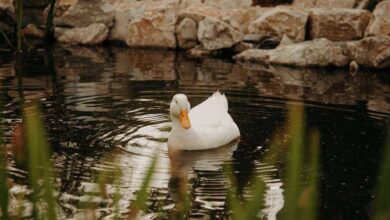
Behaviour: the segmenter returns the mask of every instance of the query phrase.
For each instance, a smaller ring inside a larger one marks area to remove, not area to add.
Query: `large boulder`
[[[234,57],[237,60],[250,61],[262,63],[306,67],[322,67],[335,66],[339,67],[348,65],[350,61],[349,57],[345,55],[344,47],[338,43],[330,41],[324,38],[312,40],[290,45],[282,45],[273,50],[251,49],[243,52]]]
[[[311,8],[351,8],[349,9],[356,8],[363,9],[367,7],[369,0],[294,0],[292,4],[292,5],[296,7]]]
[[[211,17],[216,18],[220,17],[223,11],[211,6],[203,4],[196,4],[194,3],[183,9],[181,9],[178,13],[178,21],[180,21],[185,18],[189,18],[193,20],[198,23],[200,21],[206,18],[207,17]]]
[[[0,0],[0,15],[2,15],[4,13],[14,13],[15,11],[14,5],[13,4],[13,0]]]
[[[266,36],[280,36],[286,35],[295,41],[303,41],[305,38],[305,27],[308,19],[308,15],[306,12],[292,8],[282,7],[276,7],[264,13],[249,26],[249,33],[254,34],[258,34]]]
[[[114,8],[110,1],[94,0],[90,0],[86,1],[82,0],[62,0],[58,2],[54,20],[55,26],[78,27],[85,27],[95,23],[102,23],[109,27],[112,26],[114,17]]]
[[[361,39],[364,35],[364,33],[369,22],[371,17],[371,13],[369,11],[356,9],[320,9],[312,9],[309,14],[310,24],[310,36],[312,39],[319,38],[326,38],[333,41],[344,41]]]
[[[57,39],[59,42],[71,44],[81,44],[88,45],[99,44],[103,42],[103,41],[107,39],[109,30],[108,29],[106,25],[101,23],[96,23],[98,24],[92,24],[87,27],[73,28],[64,30],[62,33],[60,33]]]
[[[199,25],[197,35],[199,41],[201,42],[203,49],[210,50],[216,50],[226,48],[230,48],[242,40],[243,36],[241,32],[238,31],[228,24],[212,17],[208,17],[203,20],[199,22]]]
[[[226,10],[224,13],[223,12],[219,18],[219,19],[227,23],[235,28],[244,34],[249,34],[249,26],[258,18],[263,14],[271,9],[267,8],[261,7],[247,7],[245,8],[239,8],[230,10]]]
[[[379,36],[377,37],[368,37],[363,39],[359,41],[349,42],[347,44],[347,54],[360,65],[364,67],[373,68],[390,68],[390,36]]]
[[[13,4],[13,0],[0,0],[0,29],[2,29],[7,34],[14,31],[13,25],[15,16],[15,9]],[[0,41],[2,41],[3,40],[1,34],[0,35]]]
[[[210,5],[218,8],[231,9],[235,9],[243,7],[249,7],[252,5],[253,1],[254,0],[204,0],[204,4]]]
[[[197,42],[197,23],[193,20],[189,18],[184,18],[184,19],[180,21],[176,28],[176,37],[178,42],[178,46],[179,48],[188,49],[193,47],[196,46]]]
[[[162,0],[160,1],[142,1],[135,5],[136,7],[130,8],[131,12],[127,12],[133,15],[134,19],[131,20],[128,25],[128,34],[126,42],[129,47],[145,47],[168,48],[175,48],[177,47],[175,32],[175,27],[177,20],[177,16],[178,0]]]
[[[373,12],[374,17],[371,20],[367,28],[366,32],[366,36],[390,35],[390,12],[389,14],[390,8],[390,1],[388,0],[387,1],[383,1],[377,4],[374,11]]]

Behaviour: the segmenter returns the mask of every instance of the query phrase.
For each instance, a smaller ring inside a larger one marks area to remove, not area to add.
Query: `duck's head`
[[[185,94],[176,94],[173,98],[170,105],[170,114],[173,122],[178,121],[180,122],[181,127],[187,129],[191,127],[191,124],[189,119],[188,114],[190,110],[190,104]]]

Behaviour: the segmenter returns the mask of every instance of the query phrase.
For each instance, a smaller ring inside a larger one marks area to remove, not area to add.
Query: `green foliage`
[[[22,48],[22,32],[23,14],[23,0],[16,0],[16,18],[17,32],[16,30],[17,38],[17,52],[21,52]]]
[[[33,217],[40,219],[57,219],[56,207],[57,205],[54,196],[54,190],[52,182],[53,176],[51,164],[49,160],[50,156],[50,152],[40,112],[36,105],[26,105],[24,108],[24,116],[23,118],[25,123],[29,160],[29,179],[33,192],[32,198],[34,206],[34,210]],[[41,213],[36,206],[40,199],[48,209]],[[43,196],[41,196],[41,189],[42,191]]]
[[[56,0],[50,0],[49,4],[49,8],[48,13],[46,20],[45,33],[45,38],[48,40],[52,40],[54,36],[54,30],[53,21],[55,12]]]
[[[146,203],[148,196],[148,191],[147,191],[153,176],[157,161],[157,156],[155,156],[152,160],[151,165],[150,165],[144,178],[140,189],[137,193],[135,201],[132,204],[130,208],[129,219],[134,219],[137,215],[140,210],[145,210],[146,208]]]
[[[2,135],[0,135],[0,211],[2,219],[6,220],[9,218],[8,215],[8,197],[7,176],[7,169],[6,171],[7,163],[7,159],[6,148],[2,140]],[[0,130],[2,130],[1,127],[0,125]]]
[[[317,183],[318,163],[318,152],[320,136],[318,130],[314,130],[309,134],[310,154],[308,160],[312,169],[309,175],[308,185],[304,188],[301,187],[301,172],[304,161],[303,147],[305,146],[305,135],[303,107],[302,105],[290,107],[286,126],[276,131],[269,147],[269,152],[260,160],[266,164],[273,165],[280,156],[287,154],[286,175],[287,186],[285,190],[285,204],[280,214],[280,219],[291,219],[292,216],[297,219],[311,220],[316,218]],[[231,167],[227,166],[225,169],[231,186],[232,186],[228,193],[228,198],[232,219],[256,219],[263,208],[264,198],[265,183],[259,176],[253,175],[249,189],[249,194],[253,196],[248,199],[241,199],[237,192],[235,192],[236,184]],[[285,141],[279,138],[287,135],[289,138]]]
[[[381,168],[380,171],[380,177],[378,185],[376,204],[375,202],[376,208],[375,212],[376,214],[375,219],[379,220],[383,220],[388,219],[390,218],[390,129],[388,129],[386,138],[384,151]]]
[[[0,33],[3,37],[7,43],[12,49],[13,47],[13,45],[4,31],[0,26]]]

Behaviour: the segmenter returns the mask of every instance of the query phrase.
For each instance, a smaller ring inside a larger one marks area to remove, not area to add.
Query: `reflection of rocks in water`
[[[175,52],[171,51],[141,50],[135,50],[129,49],[128,51],[117,53],[117,59],[116,68],[118,72],[124,73],[128,73],[131,80],[176,80],[176,75],[174,69]]]
[[[278,66],[270,66],[266,67],[254,64],[248,65],[244,64],[241,71],[252,77],[250,79],[257,82],[257,88],[264,96],[279,96],[292,99],[301,99],[318,102],[334,104],[345,104],[349,105],[354,104],[358,101],[368,101],[368,107],[373,110],[384,110],[389,109],[390,105],[388,104],[384,95],[390,93],[390,87],[380,81],[375,73],[359,73],[354,76],[349,75],[347,70],[315,69],[301,69]]]
[[[109,57],[110,56],[107,49],[106,49],[102,47],[93,47],[73,46],[64,46],[64,49],[68,51],[72,54],[72,56],[78,57],[82,57],[90,59],[91,62],[96,63],[105,63]]]

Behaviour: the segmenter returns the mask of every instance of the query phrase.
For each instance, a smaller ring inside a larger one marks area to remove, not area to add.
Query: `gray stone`
[[[126,42],[129,47],[144,47],[167,48],[176,48],[177,45],[175,33],[175,27],[177,20],[177,11],[179,0],[162,0],[160,1],[146,1],[140,2],[135,7],[131,8],[129,12],[132,16],[130,23],[128,25],[128,33]]]
[[[196,46],[197,42],[197,24],[196,22],[189,18],[185,18],[177,25],[176,30],[176,35],[178,43],[178,48],[188,49],[193,47]]]
[[[109,1],[97,0],[65,0],[63,1],[59,1],[54,19],[54,23],[58,26],[84,27],[85,27],[95,23],[102,23],[109,27],[112,26],[114,18],[114,10],[113,6]]]
[[[249,33],[254,34],[259,34],[267,36],[277,36],[281,37],[284,35],[286,35],[295,41],[303,41],[305,38],[305,28],[308,18],[308,13],[303,11],[292,8],[282,7],[276,7],[263,14],[257,19],[249,26]]]
[[[239,42],[242,41],[243,35],[238,31],[231,26],[226,23],[219,20],[211,17],[207,17],[199,23],[198,31],[197,36],[203,47],[203,49],[210,50],[216,50],[225,48],[229,48],[233,46]]]
[[[370,22],[367,28],[365,35],[368,36],[390,35],[390,1],[386,0],[388,1],[383,1],[377,4],[373,12],[373,17]]]
[[[71,44],[80,44],[89,45],[98,44],[102,43],[106,38],[107,40],[109,30],[108,29],[106,25],[101,23],[97,23],[99,24],[93,24],[87,27],[75,28],[68,29],[63,31],[63,32],[57,39],[59,42]]]
[[[356,61],[356,63],[364,67],[381,69],[382,68],[390,68],[390,36],[379,36],[375,37],[368,37],[363,39],[359,41],[347,42],[347,52],[348,56],[350,56],[352,60]]]
[[[333,41],[344,41],[361,39],[364,35],[364,33],[369,22],[371,17],[371,13],[369,11],[356,9],[312,9],[309,14],[310,24],[310,36],[312,39],[319,38],[326,38]]]
[[[323,38],[290,45],[282,45],[273,50],[251,49],[243,52],[234,57],[237,60],[250,61],[254,62],[294,66],[305,67],[322,67],[335,66],[339,67],[348,65],[350,61],[349,57],[345,55],[344,48],[339,44]]]

